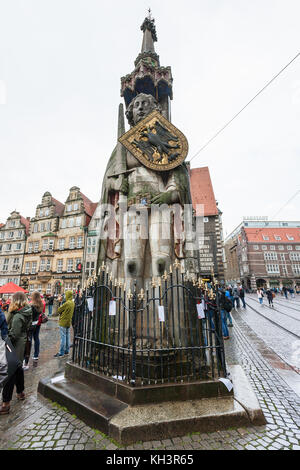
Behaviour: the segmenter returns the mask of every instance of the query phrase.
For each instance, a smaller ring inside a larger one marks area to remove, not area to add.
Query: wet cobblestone
[[[226,343],[228,361],[241,364],[249,379],[267,419],[267,425],[224,430],[211,433],[197,433],[157,441],[141,442],[128,446],[121,446],[98,431],[90,428],[63,408],[38,395],[36,391],[39,378],[63,371],[65,360],[52,358],[58,347],[58,334],[56,321],[52,320],[48,322],[49,326],[41,332],[42,351],[39,366],[26,372],[26,401],[22,404],[13,399],[10,415],[0,417],[2,430],[0,440],[0,449],[39,450],[115,450],[119,449],[134,450],[160,449],[167,450],[253,450],[300,450],[299,411],[299,398],[257,349],[256,338],[240,315],[233,315],[234,319],[230,342]]]

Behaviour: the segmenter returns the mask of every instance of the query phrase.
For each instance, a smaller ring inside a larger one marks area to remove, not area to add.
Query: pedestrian
[[[226,303],[226,299],[225,292],[223,291],[219,293],[220,299],[219,303],[221,316],[222,329],[223,339],[225,340],[229,339],[229,331],[227,325],[227,312],[225,308]]]
[[[14,387],[16,384],[17,398],[19,400],[25,400],[24,385],[24,372],[22,366],[24,355],[25,346],[27,338],[27,332],[31,325],[32,321],[32,309],[27,300],[26,295],[22,292],[17,292],[12,296],[12,300],[10,304],[7,317],[8,329],[8,336],[15,350],[16,355],[20,362],[15,372],[5,384],[4,386],[2,395],[3,401],[0,411],[0,415],[8,414],[10,410],[10,403],[12,398]]]
[[[3,340],[7,337],[8,331],[8,327],[5,315],[0,306],[0,326],[1,336]]]
[[[236,303],[236,308],[239,308],[240,306],[240,304],[239,289],[237,285],[235,285],[232,292],[233,298],[233,306],[235,309],[235,305]]]
[[[245,297],[245,290],[243,286],[242,285],[239,292],[239,296],[242,302],[243,306],[243,308],[246,308]]]
[[[268,299],[269,305],[269,306],[274,308],[273,301],[273,293],[271,289],[268,289],[266,293]]]
[[[28,343],[28,347],[25,350],[23,369],[28,371],[29,367],[28,365],[31,351],[32,341],[34,339],[34,352],[33,361],[38,361],[40,349],[40,341],[39,337],[40,329],[42,321],[42,315],[44,308],[44,304],[41,297],[40,293],[37,291],[32,293],[31,302],[30,304],[32,309],[32,324],[29,330],[27,339]]]
[[[66,300],[58,309],[59,318],[60,338],[60,349],[58,353],[53,357],[61,357],[69,354],[70,344],[70,329],[75,306],[73,299],[73,293],[69,289],[65,295]]]
[[[263,300],[264,294],[263,296],[263,291],[260,287],[259,289],[258,287],[257,292],[258,299],[261,305],[263,304]]]
[[[52,313],[54,300],[54,296],[51,294],[48,299],[48,316],[51,317]]]
[[[231,299],[230,292],[227,290],[226,289],[225,295],[225,299],[224,308],[226,312],[226,322],[229,327],[233,327],[233,325],[232,318],[230,313],[232,309],[233,305],[233,301]],[[228,323],[229,321],[229,325]]]
[[[282,289],[284,295],[287,300],[288,298],[288,291],[286,287],[284,286]]]

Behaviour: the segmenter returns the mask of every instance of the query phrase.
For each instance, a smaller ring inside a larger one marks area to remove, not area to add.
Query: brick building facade
[[[236,257],[240,280],[246,287],[254,289],[258,286],[277,287],[287,286],[294,287],[300,284],[300,222],[278,222],[267,221],[263,222],[245,222],[239,226],[235,233],[227,238],[226,243],[226,247],[227,253],[230,253],[230,247],[236,245]],[[229,283],[231,280],[231,273],[227,272],[226,278]],[[228,267],[233,259],[228,256]]]

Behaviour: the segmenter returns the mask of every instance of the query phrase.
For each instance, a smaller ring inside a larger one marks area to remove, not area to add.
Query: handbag
[[[0,335],[0,390],[4,385],[7,380],[8,376],[8,367],[6,355],[6,345],[4,340],[3,340]]]
[[[41,324],[46,323],[48,321],[48,317],[45,313],[41,313],[39,317],[39,320]]]

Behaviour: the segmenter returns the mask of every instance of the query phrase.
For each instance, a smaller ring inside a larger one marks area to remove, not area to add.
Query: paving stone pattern
[[[113,450],[119,449],[134,450],[268,450],[300,450],[299,413],[299,398],[286,384],[256,349],[247,334],[248,328],[241,318],[235,317],[230,339],[226,344],[229,358],[234,356],[236,362],[240,363],[244,369],[260,402],[268,424],[263,426],[252,426],[209,433],[195,433],[180,437],[176,437],[158,441],[138,442],[129,446],[121,446],[98,431],[90,428],[63,408],[36,394],[38,379],[63,369],[66,359],[53,359],[53,353],[57,352],[58,342],[57,325],[55,321],[47,322],[50,326],[41,333],[41,345],[47,344],[47,349],[42,350],[39,367],[26,372],[26,388],[27,398],[24,403],[17,403],[14,397],[10,415],[0,417],[1,428],[0,449],[42,450]]]

